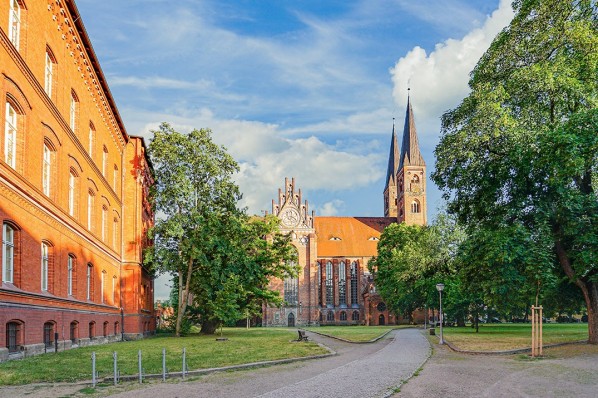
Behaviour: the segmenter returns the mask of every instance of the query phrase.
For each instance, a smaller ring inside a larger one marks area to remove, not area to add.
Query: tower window
[[[415,200],[411,203],[411,212],[414,213],[420,213],[420,205],[419,201]]]

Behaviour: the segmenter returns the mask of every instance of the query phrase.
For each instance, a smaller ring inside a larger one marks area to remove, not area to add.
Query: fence
[[[162,378],[162,381],[166,381],[166,378],[172,376],[181,376],[184,380],[189,370],[189,365],[187,361],[186,349],[184,347],[181,353],[168,353],[164,347],[160,356],[153,354],[149,354],[143,355],[142,350],[138,350],[136,358],[132,358],[131,355],[119,357],[118,353],[114,352],[110,355],[108,354],[98,355],[93,351],[91,356],[92,378],[92,386],[95,388],[99,381],[107,382],[111,380],[115,386],[122,380],[131,380],[138,379],[139,383],[143,383],[144,378]]]

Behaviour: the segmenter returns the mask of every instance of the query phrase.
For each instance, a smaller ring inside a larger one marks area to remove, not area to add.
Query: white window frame
[[[19,50],[20,39],[21,19],[21,6],[17,0],[10,0],[9,21],[9,25],[8,29],[10,41],[11,41],[17,50]]]
[[[113,173],[113,188],[115,192],[116,192],[118,184],[118,168],[115,164],[114,166]]]
[[[94,212],[93,213],[95,199],[95,195],[90,191],[88,191],[87,210],[87,221],[88,231],[92,231],[93,224],[93,220]]]
[[[91,264],[88,264],[87,267],[87,275],[86,273],[87,287],[86,296],[87,300],[90,300],[91,298],[91,274],[93,267]]]
[[[68,296],[72,296],[73,292],[73,276],[74,264],[75,260],[73,256],[69,254],[68,258],[67,269],[67,294]]]
[[[54,68],[54,61],[48,50],[46,52],[45,65],[45,91],[50,98],[52,97],[53,78]]]
[[[74,216],[75,210],[75,199],[76,181],[76,177],[72,170],[71,170],[69,174],[69,178],[68,199],[68,205],[69,215]]]
[[[75,92],[71,92],[70,105],[69,111],[70,121],[69,125],[70,125],[71,130],[75,133],[76,133],[77,111],[77,105],[78,101],[74,93]]]
[[[14,283],[14,262],[15,242],[14,244],[15,236],[15,229],[5,222],[3,225],[2,246],[2,281],[6,283]]]
[[[102,206],[102,217],[101,224],[102,222],[101,231],[101,235],[102,241],[106,242],[107,237],[107,233],[108,227],[107,222],[108,224],[108,210],[106,206]]]
[[[116,284],[117,278],[115,274],[112,279],[112,295],[113,305],[116,306]]]
[[[90,122],[89,131],[89,145],[88,150],[89,156],[93,158],[94,147],[95,141],[95,129],[94,129],[92,124]]]
[[[8,165],[14,169],[16,168],[16,146],[18,130],[18,115],[16,111],[9,102],[6,102],[5,134],[5,140],[4,157],[5,161]]]
[[[105,178],[106,176],[108,159],[108,151],[106,147],[104,145],[103,149],[102,158],[102,173]]]
[[[49,257],[49,244],[42,242],[41,247],[41,291],[48,291],[48,279]]]
[[[43,155],[42,186],[43,192],[46,196],[50,196],[51,186],[51,171],[52,151],[48,145],[44,143],[43,151]]]
[[[104,293],[105,281],[105,277],[107,273],[104,269],[101,274],[101,284],[100,288],[101,294],[101,303],[103,304],[105,301]]]
[[[113,220],[113,246],[116,251],[118,248],[118,219],[116,216]]]

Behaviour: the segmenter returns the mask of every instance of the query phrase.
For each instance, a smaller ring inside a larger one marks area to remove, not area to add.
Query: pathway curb
[[[315,331],[306,329],[302,329],[312,333],[317,334],[326,337],[330,338],[347,343],[356,344],[369,344],[374,343],[385,337],[387,335],[392,331],[397,330],[406,329],[408,328],[392,328],[394,329],[390,329],[383,334],[371,340],[367,341],[353,341],[338,337]]]

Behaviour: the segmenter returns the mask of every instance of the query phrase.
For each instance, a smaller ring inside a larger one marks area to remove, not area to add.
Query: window
[[[103,335],[105,338],[108,334],[108,326],[109,322],[107,321],[106,320],[103,324]]]
[[[411,212],[414,213],[420,213],[420,206],[419,201],[415,200],[411,203]]]
[[[327,316],[327,321],[334,321],[334,312],[332,311],[328,311]]]
[[[76,199],[77,195],[76,193],[77,189],[77,175],[73,169],[71,169],[69,176],[68,199],[68,207],[69,215],[75,216]]]
[[[346,321],[347,319],[347,315],[345,311],[341,311],[340,314],[340,321]]]
[[[93,300],[93,266],[90,262],[87,267],[87,273],[86,278],[87,276],[87,287],[86,296],[87,300]]]
[[[95,321],[94,323],[93,321],[89,323],[88,331],[89,333],[89,337],[90,339],[94,337],[95,335]]]
[[[2,259],[2,268],[3,282],[13,283],[14,270],[15,250],[15,229],[5,223],[3,224]]]
[[[75,267],[75,259],[73,255],[69,254],[68,258],[67,271],[67,292],[68,296],[73,296],[73,286]]]
[[[101,286],[100,284],[101,303],[104,303],[105,301],[105,293],[104,295],[105,287],[105,282],[106,272],[107,271],[103,270],[101,276]]]
[[[45,91],[50,98],[52,97],[53,79],[55,59],[50,49],[48,47],[46,51],[45,64]]]
[[[78,98],[76,94],[73,89],[71,92],[70,104],[69,117],[71,130],[75,133],[77,132],[77,119],[79,107],[79,102]]]
[[[108,151],[106,147],[106,146],[103,147],[102,158],[102,173],[106,178],[107,169],[108,155]]]
[[[346,271],[345,262],[341,261],[339,265],[339,270],[338,268],[339,275],[338,279],[339,299],[339,304],[342,305],[346,305]]]
[[[101,237],[104,242],[105,242],[107,238],[108,228],[108,209],[106,206],[102,206],[102,210],[101,231]]]
[[[78,322],[76,321],[72,321],[70,324],[70,339],[73,344],[76,344],[78,339]]]
[[[352,320],[355,321],[359,321],[360,315],[359,317],[359,312],[357,311],[353,311],[352,316]]]
[[[116,250],[118,250],[119,246],[118,244],[119,240],[118,241],[119,223],[119,219],[117,215],[113,220],[113,248]]]
[[[332,262],[328,261],[326,265],[326,304],[330,306],[333,305],[333,267]]]
[[[9,27],[8,31],[10,40],[17,49],[19,49],[20,35],[21,13],[21,6],[17,0],[10,0],[9,23]]]
[[[41,291],[48,291],[49,256],[49,245],[46,243],[42,243],[41,246]]]
[[[114,165],[113,174],[113,188],[115,192],[117,191],[118,183],[118,168],[116,164]]]
[[[52,151],[48,144],[44,142],[43,153],[42,178],[42,188],[43,192],[46,196],[50,196],[51,182],[52,160]]]
[[[89,156],[93,159],[94,150],[95,144],[95,137],[96,135],[95,128],[92,122],[90,122],[89,129],[89,133],[88,138],[89,142],[88,149]]]
[[[10,352],[17,352],[22,344],[22,323],[14,321],[6,323],[6,346]]]
[[[351,265],[350,274],[350,278],[351,278],[350,282],[351,296],[351,304],[353,305],[357,305],[358,303],[358,267],[357,262],[353,261]]]
[[[117,277],[115,274],[112,279],[112,302],[116,307],[116,293]]]
[[[52,322],[45,322],[43,328],[44,326],[44,343],[47,348],[52,347],[54,343],[54,323]]]
[[[297,290],[298,282],[298,278],[289,277],[284,280],[284,298],[285,302],[292,306],[296,306],[298,302]]]
[[[117,335],[119,332],[119,323],[117,320],[114,324],[114,335]]]
[[[94,212],[95,198],[95,193],[91,190],[89,190],[88,193],[87,210],[87,214],[88,218],[87,220],[88,230],[92,231],[93,225]]]
[[[6,106],[5,133],[4,159],[7,164],[14,169],[16,168],[16,151],[18,118],[18,114],[11,104],[7,101]]]

